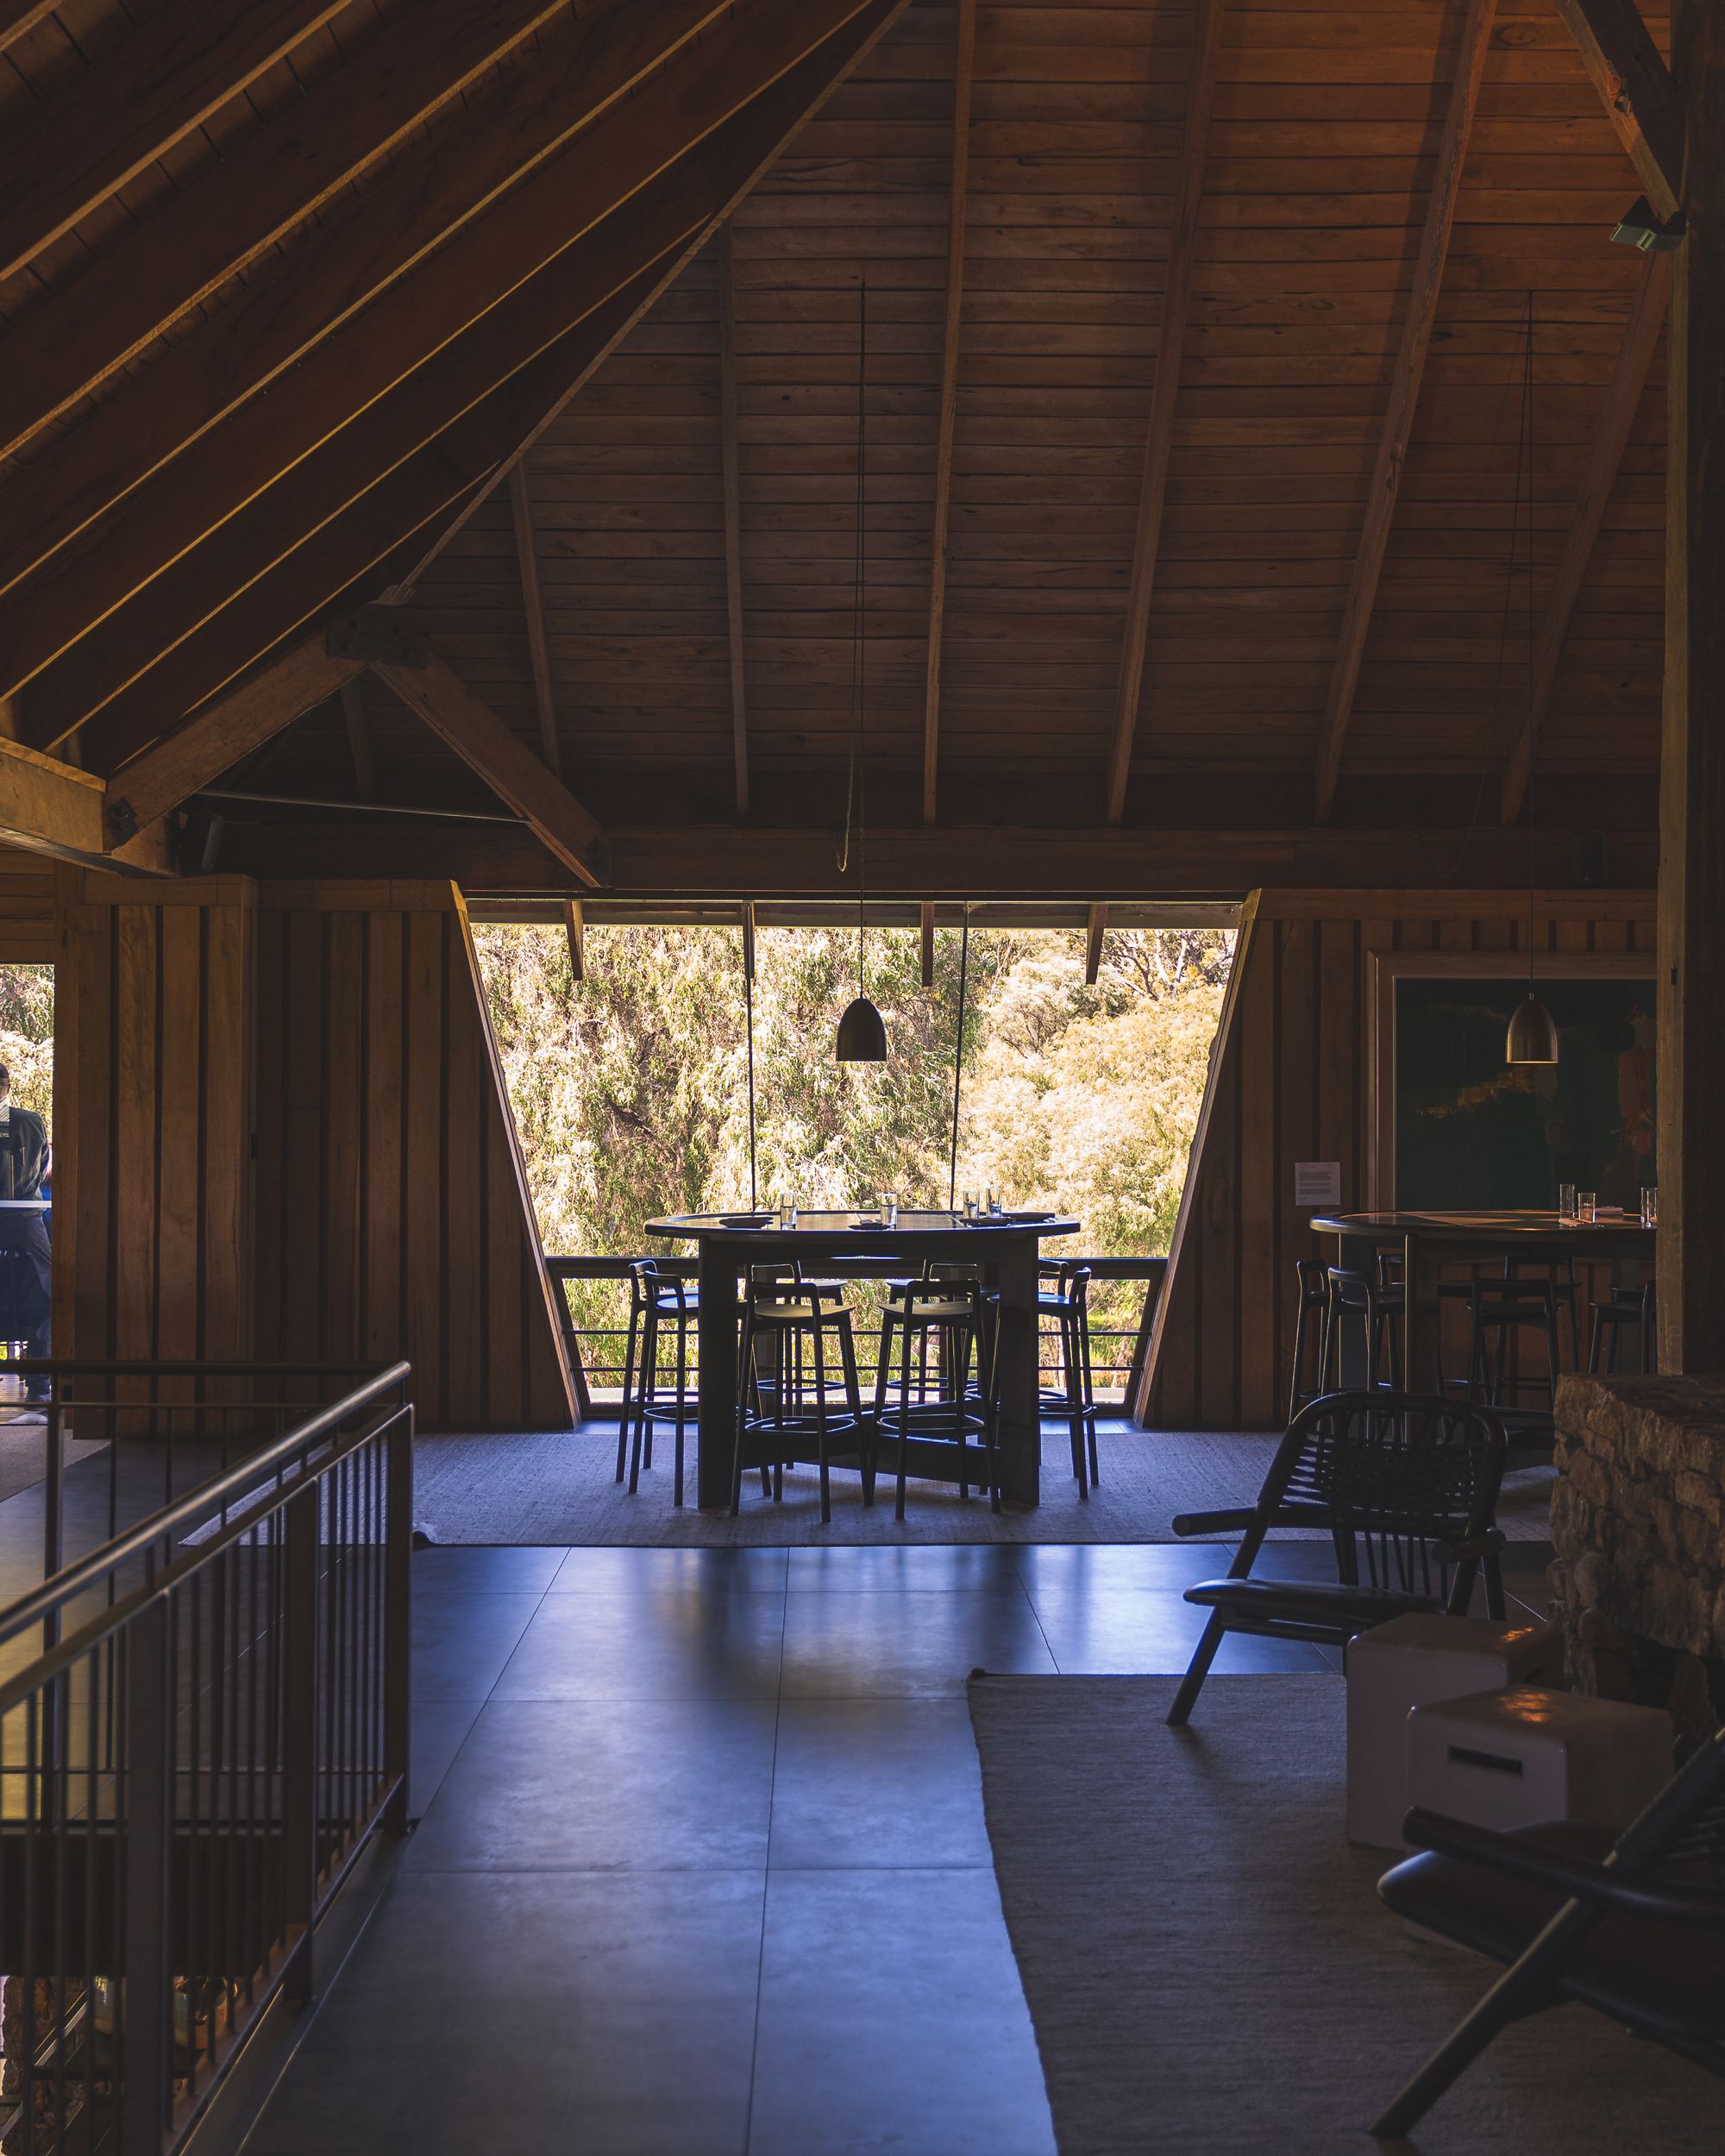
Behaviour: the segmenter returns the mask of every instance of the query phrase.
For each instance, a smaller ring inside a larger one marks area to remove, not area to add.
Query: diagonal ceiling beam
[[[1118,825],[1123,819],[1141,693],[1186,329],[1226,0],[1198,0],[1194,50],[1188,85],[1167,279],[1160,326],[1117,692],[1107,781],[1107,822]]]
[[[1429,342],[1436,314],[1458,192],[1495,17],[1496,0],[1469,0],[1458,61],[1428,199],[1426,219],[1382,429],[1319,739],[1313,819],[1321,825],[1331,812],[1408,445]]]
[[[735,342],[735,285],[731,222],[728,217],[718,235],[720,419],[720,436],[728,642],[737,814],[743,819],[750,814],[750,787],[740,486]]]
[[[0,280],[15,274],[140,172],[201,125],[221,105],[263,74],[297,44],[342,10],[347,0],[172,0],[29,118],[14,118],[0,146]]]
[[[179,805],[299,718],[343,689],[362,669],[362,661],[330,656],[321,630],[296,644],[261,674],[223,696],[123,768],[109,784],[106,815],[110,843],[119,843]]]
[[[1662,217],[1670,217],[1680,208],[1683,186],[1683,128],[1678,95],[1670,72],[1633,0],[1555,0],[1556,7],[1578,47],[1584,68],[1601,97],[1609,121],[1632,160],[1653,206]]]
[[[941,685],[951,477],[956,429],[957,373],[962,318],[969,158],[969,135],[975,66],[975,0],[959,0],[957,29],[945,302],[938,428],[925,669],[922,817],[932,824],[937,816]]]
[[[596,819],[443,661],[434,656],[424,665],[378,662],[374,668],[380,678],[518,814],[556,859],[590,885],[605,881],[609,868],[601,830]]]
[[[30,30],[39,26],[62,3],[62,0],[0,0],[0,53]]]
[[[532,71],[513,71],[484,96],[470,99],[458,122],[323,209],[315,233],[222,302],[217,334],[188,335],[40,453],[7,484],[8,517],[0,530],[1,592],[354,318],[355,312],[413,273],[419,279],[405,304],[418,323],[406,360],[411,366],[507,290],[480,259],[442,246],[561,150],[704,28],[729,10],[721,0],[616,0],[583,13],[556,37],[542,39]],[[555,198],[512,195],[513,210],[549,221],[550,237],[536,260],[575,234]],[[338,388],[328,424],[337,425],[355,409]],[[519,235],[504,254],[517,266],[530,237]]]
[[[360,682],[356,677],[341,686],[340,699],[354,771],[356,799],[368,804],[376,799],[374,768],[369,726]]]
[[[304,623],[322,617],[342,595],[350,605],[374,567],[380,576],[361,597],[409,587],[502,470],[549,426],[618,339],[688,260],[824,97],[900,13],[906,0],[873,0],[843,31],[786,77],[699,156],[687,176],[667,176],[664,194],[609,234],[604,244],[616,249],[599,290],[632,249],[637,254],[687,219],[681,240],[452,427],[366,492],[104,707],[84,732],[88,761],[108,770],[162,730],[164,713],[191,711]],[[80,721],[75,698],[63,709],[34,716],[32,739],[58,739]]]
[[[1528,709],[1505,765],[1501,783],[1500,818],[1506,826],[1518,822],[1568,633],[1611,492],[1615,483],[1667,314],[1671,280],[1668,254],[1650,255],[1615,365],[1533,655]]]
[[[520,189],[463,229],[430,262],[314,350],[288,383],[205,436],[0,607],[0,695],[12,693],[201,542],[215,564],[237,566],[245,551],[223,527],[279,479],[304,498],[334,482],[332,512],[550,342],[582,312],[592,243],[607,245],[606,220],[625,227],[623,246],[650,221],[640,195],[735,120],[748,127],[789,79],[791,107],[801,110],[799,70],[809,61],[824,75],[827,41],[867,7],[854,0],[760,0],[605,117]],[[264,521],[289,544],[312,523],[284,519],[278,503]],[[158,591],[141,613],[185,621]],[[302,464],[324,451],[315,485]],[[487,306],[478,296],[502,284],[503,293]],[[116,689],[132,674],[110,671]]]
[[[562,13],[567,0],[422,0],[413,9],[398,13],[311,93],[226,148],[218,163],[150,212],[124,245],[104,254],[98,269],[71,281],[16,325],[0,345],[0,455],[9,455],[53,419],[107,380],[176,321],[324,205],[549,18]]]
[[[508,480],[513,531],[522,591],[530,667],[543,762],[554,774],[561,772],[561,749],[538,567],[537,543],[530,480],[524,455],[511,464]]]

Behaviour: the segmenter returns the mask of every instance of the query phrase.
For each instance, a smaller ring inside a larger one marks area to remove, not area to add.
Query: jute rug
[[[1164,1727],[1176,1678],[980,1677],[969,1688],[988,1821],[1006,1917],[1034,2020],[1061,2156],[1364,2156],[1380,2148],[1365,2128],[1491,1980],[1493,1966],[1446,1947],[1413,1940],[1375,1898],[1374,1882],[1390,1858],[1349,1846],[1343,1835],[1343,1683],[1338,1677],[1213,1677],[1185,1732]],[[1427,2156],[1691,2156],[1725,2148],[1725,2084],[1571,2006],[1510,2030],[1430,2115],[1414,2145]]]
[[[1041,1504],[1032,1512],[992,1514],[985,1499],[960,1500],[954,1488],[913,1482],[904,1524],[895,1523],[890,1500],[864,1512],[855,1473],[834,1473],[831,1523],[821,1525],[814,1472],[787,1472],[783,1503],[764,1501],[757,1480],[746,1489],[739,1518],[700,1513],[694,1505],[694,1446],[690,1441],[684,1508],[674,1508],[669,1436],[661,1433],[654,1466],[634,1496],[615,1481],[615,1425],[595,1423],[572,1432],[419,1438],[416,1445],[416,1524],[438,1543],[665,1546],[1009,1543],[1157,1543],[1176,1541],[1169,1523],[1176,1514],[1249,1506],[1256,1498],[1276,1440],[1262,1433],[1148,1432],[1118,1425],[1099,1432],[1101,1483],[1082,1504],[1069,1468],[1065,1431],[1051,1425],[1044,1436]],[[1526,1470],[1507,1482],[1500,1520],[1511,1539],[1537,1542],[1548,1536],[1551,1470]]]

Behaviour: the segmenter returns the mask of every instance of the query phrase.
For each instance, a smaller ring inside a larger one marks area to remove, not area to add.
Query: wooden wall
[[[1516,893],[1261,893],[1248,909],[1155,1328],[1138,1418],[1152,1428],[1273,1428],[1283,1421],[1293,1345],[1296,1258],[1334,1256],[1333,1240],[1312,1236],[1308,1213],[1294,1206],[1294,1163],[1300,1160],[1339,1160],[1342,1210],[1361,1209],[1370,1202],[1369,959],[1374,951],[1507,951],[1526,948],[1527,898]],[[1534,912],[1536,948],[1567,953],[1648,951],[1653,934],[1651,893],[1540,893]]]
[[[63,874],[51,858],[19,849],[0,847],[0,964],[53,962],[57,957],[56,934],[57,874]]]
[[[90,875],[61,908],[56,1116],[59,1164],[57,1344],[86,1356],[235,1356],[285,1360],[411,1359],[422,1429],[567,1428],[574,1419],[565,1352],[530,1213],[459,897],[448,884],[322,886],[217,878],[149,885]]]

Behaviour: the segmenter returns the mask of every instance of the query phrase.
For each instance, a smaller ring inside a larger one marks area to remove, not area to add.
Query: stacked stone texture
[[[1560,1471],[1552,1501],[1553,1561],[1549,1577],[1566,1637],[1572,1679],[1582,1691],[1670,1706],[1682,1726],[1697,1732],[1709,1722],[1709,1666],[1725,1661],[1725,1380],[1568,1376],[1560,1382],[1556,1408],[1556,1462]]]

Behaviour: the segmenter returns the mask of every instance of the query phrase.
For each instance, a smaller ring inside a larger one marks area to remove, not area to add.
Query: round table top
[[[1609,1238],[1651,1243],[1658,1232],[1631,1214],[1610,1215],[1588,1222],[1571,1219],[1549,1210],[1480,1209],[1477,1210],[1402,1210],[1313,1215],[1311,1225],[1315,1231],[1366,1239],[1399,1240],[1409,1233],[1474,1242],[1514,1242],[1524,1239],[1553,1240],[1572,1237]]]
[[[894,1228],[858,1207],[841,1210],[800,1212],[795,1228],[781,1226],[778,1215],[771,1211],[670,1216],[646,1222],[645,1233],[668,1239],[763,1239],[793,1243],[865,1235],[945,1235],[967,1238],[1006,1235],[1059,1237],[1076,1233],[1082,1225],[1076,1219],[1038,1211],[1029,1217],[988,1216],[971,1223],[955,1212],[900,1209]]]

